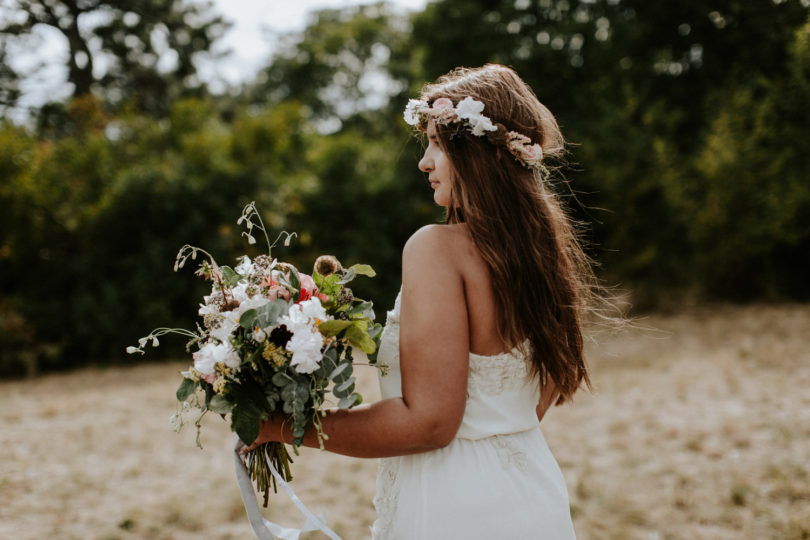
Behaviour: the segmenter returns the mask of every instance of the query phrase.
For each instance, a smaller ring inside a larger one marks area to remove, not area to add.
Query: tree
[[[204,86],[197,76],[194,62],[201,55],[209,54],[215,41],[228,27],[222,18],[211,13],[211,4],[173,0],[18,0],[6,9],[0,29],[3,51],[8,43],[19,47],[30,41],[37,25],[44,25],[56,30],[63,36],[68,50],[66,62],[67,81],[72,87],[72,98],[93,92],[102,96],[108,104],[119,105],[129,101],[139,110],[158,115],[165,114],[171,101],[183,95],[202,92]],[[6,85],[28,74],[17,73],[7,60],[0,55],[2,82]],[[16,96],[9,95],[8,102],[16,102]]]
[[[611,279],[632,286],[643,293],[707,285],[700,270],[711,246],[704,235],[695,233],[701,190],[696,188],[708,181],[703,155],[706,134],[721,127],[714,121],[718,110],[726,110],[727,120],[744,111],[743,102],[732,94],[759,81],[784,81],[789,78],[792,34],[808,16],[808,3],[799,0],[771,1],[713,0],[705,2],[686,0],[442,0],[432,3],[414,19],[415,54],[424,66],[424,79],[431,79],[456,66],[496,62],[514,66],[555,114],[570,141],[576,166],[566,172],[581,204],[571,208],[583,221],[594,222],[592,241],[605,249],[597,253]],[[754,150],[757,161],[746,160],[752,178],[769,175],[766,152]],[[738,283],[757,280],[752,266],[738,266]],[[805,171],[795,158],[783,172],[801,176]],[[763,240],[773,247],[781,243],[775,228]],[[786,125],[802,125],[799,116],[779,115]],[[729,165],[713,174],[714,181],[733,171]],[[733,175],[724,181],[729,188],[735,181]],[[756,102],[761,96],[759,90],[749,101]],[[717,152],[722,143],[717,142],[711,151]]]
[[[277,103],[287,100],[295,100],[305,105],[322,131],[338,131],[344,121],[365,111],[387,110],[390,97],[407,90],[408,32],[407,18],[397,13],[384,3],[339,9],[327,9],[316,12],[304,32],[286,35],[286,45],[273,55],[268,66],[260,72],[255,83],[248,89],[249,98],[256,103]]]

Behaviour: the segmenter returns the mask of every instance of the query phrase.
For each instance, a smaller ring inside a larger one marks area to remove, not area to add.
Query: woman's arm
[[[329,410],[323,420],[323,431],[329,437],[324,442],[325,448],[333,452],[356,457],[382,457],[422,452],[445,446],[453,439],[461,423],[465,407],[469,352],[468,318],[462,277],[455,263],[452,238],[441,226],[429,226],[421,229],[410,238],[403,251],[403,282],[400,325],[400,360],[403,396],[348,410]],[[249,449],[267,441],[292,441],[291,430],[278,419],[264,422],[259,437]],[[310,429],[304,437],[304,445],[318,447],[315,431]]]

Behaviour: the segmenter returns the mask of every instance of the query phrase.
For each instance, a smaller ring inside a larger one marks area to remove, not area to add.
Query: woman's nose
[[[425,153],[418,163],[418,167],[420,171],[427,173],[431,172],[433,169],[433,161],[429,157],[427,151]]]

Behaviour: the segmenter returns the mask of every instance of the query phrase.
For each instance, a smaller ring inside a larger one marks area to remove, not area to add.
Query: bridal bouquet
[[[294,451],[302,444],[306,430],[314,426],[321,446],[327,437],[321,426],[322,407],[331,393],[339,408],[351,408],[363,400],[355,390],[353,371],[353,349],[359,349],[367,355],[370,365],[377,366],[376,353],[382,326],[374,321],[372,303],[354,297],[347,284],[358,275],[373,277],[375,273],[369,265],[355,265],[345,269],[333,256],[321,256],[316,261],[311,275],[304,274],[292,265],[271,258],[272,247],[284,236],[286,246],[293,235],[282,233],[272,245],[253,202],[244,208],[237,223],[247,228],[243,234],[251,244],[255,243],[254,230],[263,232],[268,245],[268,254],[255,257],[241,256],[234,268],[218,265],[210,254],[201,248],[185,245],[179,250],[174,267],[176,272],[188,261],[202,257],[196,275],[212,282],[211,294],[204,298],[199,310],[202,321],[194,331],[175,328],[158,328],[139,340],[139,346],[127,347],[127,352],[143,354],[145,345],[158,346],[160,336],[171,332],[190,337],[187,347],[193,359],[177,391],[178,413],[171,418],[177,432],[183,427],[183,413],[193,409],[201,410],[196,420],[198,447],[201,418],[209,411],[222,415],[245,444],[250,444],[258,437],[261,421],[279,414],[292,426]],[[263,444],[248,455],[248,469],[267,506],[270,484],[276,490],[275,479],[268,468],[272,464],[285,480],[291,480],[290,457],[284,443]]]

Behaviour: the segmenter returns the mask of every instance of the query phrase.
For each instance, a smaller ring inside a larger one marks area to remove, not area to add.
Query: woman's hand
[[[259,446],[267,442],[283,442],[283,438],[282,434],[284,423],[278,416],[274,416],[269,419],[261,422],[260,427],[259,434],[256,440],[248,446],[244,446],[238,451],[244,455],[254,450]]]

